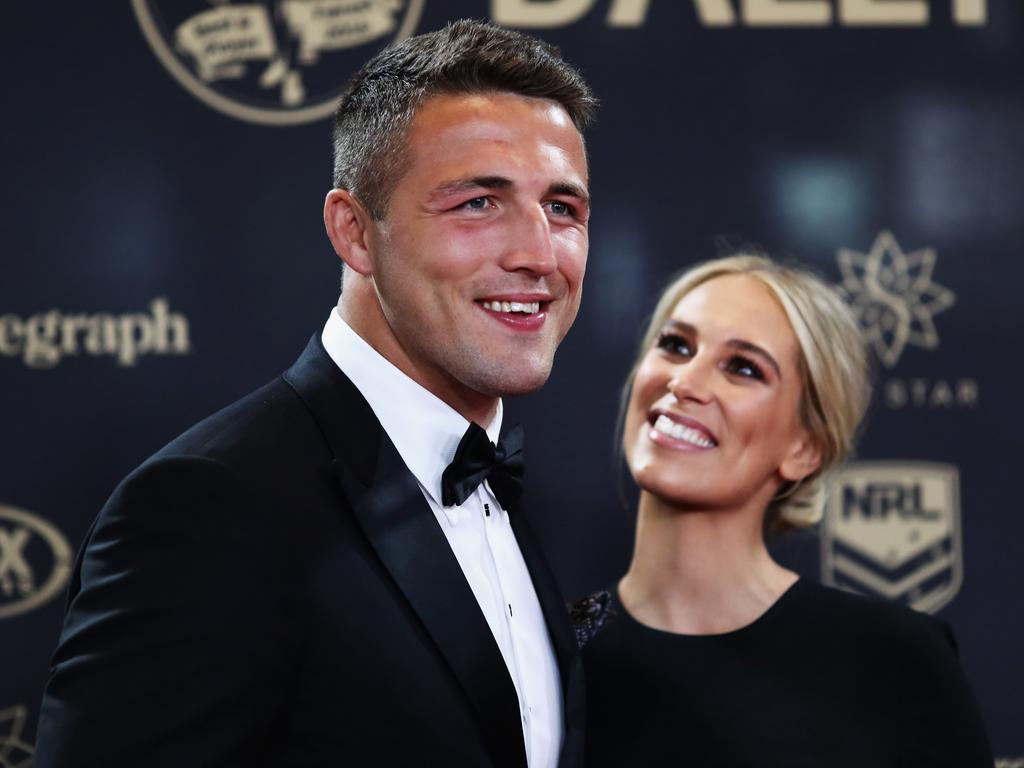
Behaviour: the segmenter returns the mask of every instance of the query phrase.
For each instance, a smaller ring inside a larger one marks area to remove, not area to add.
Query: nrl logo
[[[32,746],[24,741],[22,737],[27,718],[27,709],[23,706],[15,706],[0,710],[0,767],[5,768],[31,768],[33,751]]]
[[[58,529],[40,517],[16,508],[0,505],[0,619],[8,618],[34,609],[47,603],[63,589],[70,575],[72,552],[68,542]]]
[[[162,64],[183,87],[209,106],[238,119],[262,124],[285,125],[314,121],[332,114],[349,76],[378,49],[411,36],[419,21],[425,0],[283,0],[237,3],[228,0],[188,1],[174,0],[132,0],[132,5],[145,38]]]
[[[866,338],[884,365],[889,368],[895,366],[907,345],[930,349],[938,348],[939,338],[933,320],[934,315],[952,306],[956,298],[953,292],[932,281],[937,255],[931,247],[905,254],[891,232],[882,230],[867,254],[847,249],[839,250],[837,260],[843,279],[839,287],[857,316]]]
[[[963,575],[960,526],[959,481],[956,467],[944,464],[894,461],[853,463],[842,470],[830,486],[822,532],[822,579],[825,583],[858,592],[904,603],[918,610],[934,612],[949,602],[959,592]]]

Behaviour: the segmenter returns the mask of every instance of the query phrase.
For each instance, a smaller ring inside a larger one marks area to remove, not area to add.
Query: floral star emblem
[[[32,761],[33,747],[22,740],[22,735],[27,715],[25,707],[21,706],[15,706],[0,710],[0,768],[30,768]]]
[[[956,298],[952,291],[932,281],[937,255],[931,247],[905,254],[891,232],[882,230],[867,254],[841,248],[836,257],[843,278],[839,287],[854,311],[868,341],[884,365],[889,368],[894,367],[908,344],[932,350],[939,346],[939,338],[933,320],[934,315],[954,305]]]

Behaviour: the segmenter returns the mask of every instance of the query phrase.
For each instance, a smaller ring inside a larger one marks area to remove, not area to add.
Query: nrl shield
[[[894,461],[890,462],[861,462],[848,465],[834,479],[829,492],[822,532],[822,580],[830,585],[907,604],[918,610],[934,612],[949,602],[958,592],[962,581],[963,564],[961,547],[959,478],[956,466],[935,463]]]

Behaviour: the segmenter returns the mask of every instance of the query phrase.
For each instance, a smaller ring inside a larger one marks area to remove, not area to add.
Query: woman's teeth
[[[713,447],[715,443],[696,430],[676,422],[663,414],[658,417],[653,426],[654,430],[675,439],[703,448]]]
[[[540,302],[520,302],[484,301],[482,303],[483,307],[492,311],[505,313],[514,312],[529,314],[534,314],[539,312]]]

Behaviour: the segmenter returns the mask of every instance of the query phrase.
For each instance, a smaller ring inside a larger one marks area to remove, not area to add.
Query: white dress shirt
[[[563,735],[562,694],[557,663],[541,607],[506,513],[485,481],[459,506],[444,507],[441,503],[441,478],[470,422],[385,359],[343,321],[335,308],[325,326],[321,339],[329,356],[363,395],[409,470],[413,473],[467,580],[499,648],[518,695],[529,768],[556,768]],[[485,429],[493,444],[498,441],[503,411],[500,400],[495,418]]]

